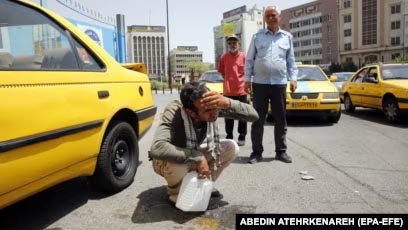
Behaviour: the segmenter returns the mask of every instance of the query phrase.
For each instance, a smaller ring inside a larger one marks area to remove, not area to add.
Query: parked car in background
[[[287,87],[286,104],[287,115],[298,116],[320,116],[325,118],[332,123],[337,123],[341,115],[341,108],[339,94],[336,88],[332,82],[338,80],[334,76],[329,79],[320,67],[316,65],[297,65],[299,71],[297,81],[297,90],[293,93],[290,92],[289,83]],[[271,113],[272,108],[269,107],[269,111],[267,119],[268,121],[272,121],[273,117]]]
[[[207,83],[206,84],[206,85],[210,90],[215,91],[221,94],[223,94],[223,79],[222,74],[215,70],[210,70],[212,71],[207,71],[203,73],[199,79],[199,81]]]
[[[384,64],[378,63],[365,66],[357,71],[353,77],[343,84],[341,95],[344,101],[345,110],[348,112],[353,112],[356,107],[364,107],[382,110],[387,121],[391,122],[395,122],[408,113],[408,64]]]
[[[336,72],[331,75],[337,77],[337,81],[333,82],[333,83],[336,87],[339,93],[341,92],[341,90],[343,83],[347,81],[355,72]]]
[[[102,48],[84,33],[62,17],[29,1],[10,1],[0,0],[0,28],[2,43],[0,54],[0,209],[66,180],[81,176],[90,176],[90,182],[96,188],[109,192],[117,192],[129,186],[133,181],[139,162],[139,152],[138,141],[149,129],[153,122],[156,111],[145,64],[129,64],[121,66]]]

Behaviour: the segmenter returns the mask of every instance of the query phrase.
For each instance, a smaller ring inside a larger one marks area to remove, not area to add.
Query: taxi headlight
[[[335,99],[339,98],[339,94],[338,92],[334,92],[332,93],[323,93],[323,99]]]

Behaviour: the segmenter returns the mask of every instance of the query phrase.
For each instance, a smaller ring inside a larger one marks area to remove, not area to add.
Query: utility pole
[[[171,70],[170,63],[170,52],[169,35],[170,35],[169,30],[169,21],[168,4],[168,0],[166,0],[166,8],[167,24],[167,48],[168,54],[167,58],[168,66],[168,82],[170,90],[171,90],[172,82]]]

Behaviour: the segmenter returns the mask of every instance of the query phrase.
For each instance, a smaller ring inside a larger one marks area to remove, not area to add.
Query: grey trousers
[[[153,167],[154,171],[165,179],[167,183],[167,188],[170,200],[175,203],[176,202],[183,178],[189,172],[197,169],[196,164],[186,164],[174,163],[167,161],[161,160],[157,160],[153,159]],[[236,142],[232,140],[222,139],[219,144],[221,166],[215,171],[211,171],[211,177],[213,181],[217,180],[221,173],[236,157],[239,151],[239,148]],[[207,160],[210,166],[213,162],[213,158],[206,152],[206,145],[201,145],[199,150],[203,153]]]

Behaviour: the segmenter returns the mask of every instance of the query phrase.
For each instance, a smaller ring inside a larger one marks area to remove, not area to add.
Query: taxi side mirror
[[[333,75],[331,75],[330,77],[329,75],[329,79],[331,82],[335,82],[338,81],[338,77]]]

